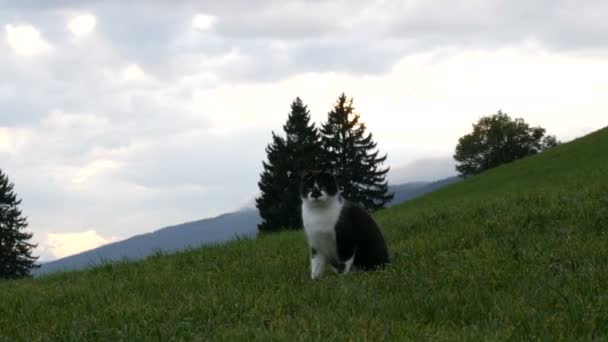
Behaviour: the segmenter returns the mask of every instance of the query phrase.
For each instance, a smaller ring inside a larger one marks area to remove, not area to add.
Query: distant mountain
[[[415,182],[392,186],[389,186],[389,191],[394,193],[394,198],[387,206],[392,206],[402,202],[407,201],[439,189],[440,188],[460,181],[461,177],[455,176],[432,182]]]
[[[82,269],[91,266],[99,265],[103,262],[119,261],[125,259],[138,260],[151,255],[157,251],[172,252],[198,247],[204,244],[218,243],[228,241],[238,236],[243,237],[254,237],[257,233],[257,225],[261,220],[257,210],[243,210],[193,222],[181,224],[160,229],[151,233],[139,235],[120,241],[102,246],[91,250],[50,262],[42,264],[40,268],[33,271],[34,276],[60,271],[66,271]]]
[[[390,184],[404,184],[410,182],[417,182],[415,183],[425,182],[431,180],[437,180],[455,176],[457,175],[455,168],[455,163],[456,163],[452,157],[446,156],[447,157],[442,157],[419,159],[413,161],[405,165],[392,167],[389,172],[387,177]]]

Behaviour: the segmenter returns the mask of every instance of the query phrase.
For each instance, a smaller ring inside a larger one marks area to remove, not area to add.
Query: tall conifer
[[[302,227],[300,210],[301,202],[299,196],[299,173],[304,170],[318,168],[318,159],[321,155],[319,134],[314,124],[310,124],[310,114],[307,107],[300,98],[296,98],[291,105],[291,110],[283,128],[286,138],[282,138],[273,133],[273,141],[266,149],[268,161],[263,163],[264,168],[259,185],[261,193],[260,197],[256,199],[256,205],[263,220],[258,228],[261,232],[285,229],[298,229]]]
[[[378,156],[379,152],[376,148],[377,144],[373,140],[371,132],[366,135],[366,125],[360,121],[360,115],[354,112],[353,101],[342,94],[328,115],[327,122],[322,125],[321,131],[321,141],[324,154],[323,159],[326,163],[325,167],[333,171],[342,190],[344,197],[361,205],[368,210],[373,211],[383,208],[392,198],[393,194],[388,192],[388,186],[386,178],[389,168],[381,168],[388,156]]]
[[[272,132],[272,137],[273,141],[266,147],[267,161],[263,161],[263,169],[258,185],[262,195],[256,199],[256,206],[259,211],[262,221],[258,226],[259,232],[265,232],[277,230],[287,225],[289,213],[284,200],[285,193],[289,188],[290,175],[287,166],[289,157],[287,153],[286,144],[285,140],[281,137]]]
[[[26,218],[22,216],[22,212],[19,208],[21,201],[14,192],[14,184],[9,182],[8,176],[0,170],[0,278],[18,278],[28,276],[32,268],[36,267],[35,264],[37,257],[32,256],[32,249],[37,246],[27,241],[32,238],[33,234],[23,231],[27,226]]]

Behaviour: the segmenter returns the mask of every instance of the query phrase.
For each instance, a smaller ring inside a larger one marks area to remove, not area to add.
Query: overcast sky
[[[451,173],[449,159],[460,136],[467,133],[478,118],[501,110],[541,127],[565,141],[608,125],[608,1],[542,1],[473,0],[469,1],[273,0],[172,1],[2,0],[0,9],[0,167],[14,182],[42,260],[50,260],[172,224],[204,218],[241,207],[255,197],[262,158],[272,130],[281,130],[292,100],[299,95],[309,107],[315,122],[322,122],[341,91],[354,98],[354,104],[393,169],[406,171],[393,179],[416,181]]]

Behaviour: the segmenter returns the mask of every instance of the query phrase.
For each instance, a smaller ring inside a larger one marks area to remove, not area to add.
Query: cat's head
[[[300,189],[300,193],[302,200],[312,204],[323,204],[339,195],[338,185],[334,176],[331,172],[325,171],[305,171],[300,174],[301,178]]]

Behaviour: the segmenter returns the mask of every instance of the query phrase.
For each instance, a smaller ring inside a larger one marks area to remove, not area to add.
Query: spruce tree
[[[22,216],[22,212],[18,207],[21,203],[14,192],[14,184],[9,182],[8,176],[0,170],[0,278],[18,278],[28,276],[32,268],[36,267],[35,264],[37,257],[32,256],[32,250],[37,245],[27,242],[34,235],[23,231],[27,226],[26,218]]]
[[[258,208],[262,221],[258,226],[259,232],[266,232],[276,230],[287,225],[288,220],[286,207],[284,199],[284,193],[289,189],[289,180],[291,176],[288,171],[287,165],[288,157],[285,140],[281,137],[272,132],[272,137],[273,141],[266,147],[267,161],[263,161],[263,170],[258,185],[262,195],[256,199],[256,207]]]
[[[310,113],[307,107],[298,96],[291,104],[291,112],[289,113],[287,122],[283,127],[286,137],[286,141],[288,152],[291,158],[291,169],[296,174],[304,170],[310,170],[318,167],[318,161],[321,155],[320,135],[314,124],[310,122]],[[299,179],[297,184],[299,187]]]
[[[325,168],[333,171],[341,188],[344,197],[361,205],[369,211],[375,211],[382,208],[393,198],[393,194],[388,192],[388,186],[386,178],[389,168],[382,168],[381,164],[387,159],[386,155],[380,157],[371,133],[365,134],[366,127],[364,123],[360,122],[360,115],[354,112],[353,101],[342,94],[332,110],[328,114],[327,122],[322,125],[321,132],[321,140],[324,153]]]
[[[302,225],[300,212],[299,173],[303,170],[316,168],[318,159],[321,153],[318,129],[310,121],[310,113],[300,98],[296,98],[291,105],[291,111],[283,128],[287,138],[278,137],[273,131],[273,142],[266,148],[268,162],[263,162],[264,169],[258,184],[262,195],[256,199],[256,205],[262,218],[262,223],[258,225],[259,231],[264,232],[285,229],[301,229]]]

